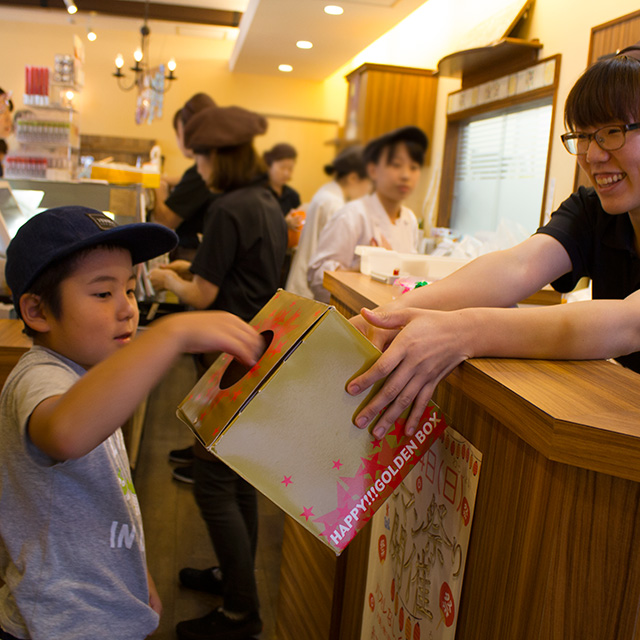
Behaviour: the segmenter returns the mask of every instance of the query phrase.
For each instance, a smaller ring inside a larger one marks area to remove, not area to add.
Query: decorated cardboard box
[[[371,366],[381,353],[334,308],[284,291],[279,291],[250,322],[265,338],[266,351],[249,371],[226,353],[218,358],[178,408],[178,416],[189,425],[201,443],[323,542],[339,554],[398,486],[447,425],[436,405],[429,405],[422,417],[419,428],[411,438],[403,435],[405,418],[401,417],[383,440],[377,440],[367,431],[354,426],[353,419],[379,386],[354,398],[344,390],[348,381]]]

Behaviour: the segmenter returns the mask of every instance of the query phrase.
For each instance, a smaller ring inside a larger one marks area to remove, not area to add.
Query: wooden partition
[[[457,430],[483,453],[483,459],[456,633],[457,640],[632,640],[640,637],[638,618],[640,596],[640,375],[605,361],[572,362],[495,359],[477,359],[463,363],[439,385],[435,399]],[[295,616],[307,616],[311,610],[326,612],[317,633],[303,636],[336,640],[359,640],[366,574],[368,538],[362,532],[339,559],[326,558],[324,597],[315,586],[299,579],[295,586],[298,611],[279,609],[279,629],[291,629]],[[385,302],[394,295],[392,287],[376,283],[359,274],[337,272],[325,275],[325,285],[342,311],[347,314]],[[285,532],[282,577],[285,585],[300,576],[300,568],[316,561],[314,547],[289,530]],[[303,637],[283,633],[281,639]],[[297,554],[297,562],[286,561]]]

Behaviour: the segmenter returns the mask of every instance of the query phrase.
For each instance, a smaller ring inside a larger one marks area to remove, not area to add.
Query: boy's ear
[[[32,293],[26,293],[21,296],[19,303],[21,316],[24,322],[32,329],[40,333],[45,333],[50,330],[50,326],[46,316],[43,310],[43,305],[40,296]]]

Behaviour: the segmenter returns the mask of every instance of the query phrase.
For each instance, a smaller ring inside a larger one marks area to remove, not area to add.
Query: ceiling
[[[99,15],[140,19],[147,15],[148,19],[194,26],[203,29],[207,27],[231,27],[238,32],[230,63],[232,71],[265,75],[277,75],[279,64],[290,64],[293,68],[291,76],[319,81],[330,75],[423,4],[426,0],[75,0],[79,13],[94,12]],[[0,12],[3,6],[64,11],[64,0],[0,0]],[[343,7],[344,13],[340,16],[327,15],[323,9],[326,4],[336,4]],[[297,40],[305,40],[314,43],[311,49],[303,50],[296,47]]]

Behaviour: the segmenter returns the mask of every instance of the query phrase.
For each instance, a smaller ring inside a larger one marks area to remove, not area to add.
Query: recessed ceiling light
[[[297,47],[301,49],[310,49],[314,46],[313,45],[310,41],[301,40],[296,43]]]
[[[293,68],[291,65],[287,64],[280,64],[278,68],[281,72],[290,72],[294,69]]]
[[[330,15],[342,15],[344,11],[345,10],[341,7],[336,5],[328,5],[324,7],[325,14],[326,13]]]

